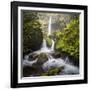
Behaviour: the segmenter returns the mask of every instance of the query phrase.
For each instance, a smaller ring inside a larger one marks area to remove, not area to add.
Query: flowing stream
[[[46,41],[44,38],[43,41],[41,49],[37,51],[33,52],[34,53],[38,54],[42,53],[42,52],[47,54],[48,55],[48,59],[42,66],[43,70],[46,71],[53,67],[58,67],[56,68],[64,67],[64,68],[60,73],[60,75],[64,75],[75,74],[79,74],[79,68],[71,63],[70,62],[68,56],[64,59],[60,58],[62,57],[58,58],[54,58],[52,54],[50,53],[54,52],[54,43],[55,43],[53,39],[52,40],[52,45],[49,49],[47,46]],[[28,60],[30,55],[31,54],[27,55],[26,55],[23,61],[23,67],[27,66],[31,66],[38,61],[36,60],[38,59],[33,60],[29,61],[31,60]],[[48,30],[48,36],[51,35],[51,22],[52,18],[50,15],[49,19]]]

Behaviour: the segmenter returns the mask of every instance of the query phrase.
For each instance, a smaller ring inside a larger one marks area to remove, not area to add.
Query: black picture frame
[[[15,1],[11,2],[11,87],[14,88],[23,87],[27,87],[42,86],[48,86],[57,85],[61,85],[76,84],[80,84],[87,83],[88,79],[87,74],[87,66],[88,68],[87,63],[87,24],[88,26],[87,19],[87,15],[88,9],[87,11],[87,6],[81,5],[75,5],[59,4],[55,4],[43,3],[27,2],[22,2]],[[40,7],[45,8],[50,8],[61,9],[65,9],[80,10],[84,11],[84,44],[83,42],[84,46],[84,56],[81,57],[84,57],[84,77],[83,79],[73,80],[56,81],[52,81],[38,82],[28,83],[30,82],[24,83],[18,83],[18,55],[19,57],[18,52],[18,8],[19,6],[26,7],[34,7],[39,8],[37,7],[42,8]]]

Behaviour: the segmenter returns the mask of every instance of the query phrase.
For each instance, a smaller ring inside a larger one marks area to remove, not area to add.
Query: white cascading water
[[[55,43],[53,39],[52,40],[52,45],[50,49],[52,50],[50,51],[54,51],[54,45]]]
[[[52,20],[51,22],[52,18],[50,15],[49,19],[48,28],[48,36],[52,35],[51,34],[51,24]]]
[[[47,46],[46,41],[47,40],[43,39],[42,47],[41,48],[41,52],[50,52],[50,50]]]
[[[52,58],[50,59],[46,62],[43,64],[43,69],[46,71],[53,67],[58,67],[56,68],[64,67],[64,69],[59,73],[64,75],[67,74],[65,75],[70,74],[79,74],[79,70],[78,67],[77,67],[72,64],[71,64],[64,60],[60,58],[54,59],[56,58]]]
[[[45,51],[43,52],[49,52],[54,51],[54,43],[55,43],[53,39],[52,40],[52,44],[51,48],[48,48],[46,42],[46,41],[47,40],[43,39],[42,47],[41,48],[41,52]],[[52,17],[50,15],[49,19],[48,28],[48,34],[46,35],[50,36],[51,34],[51,23]]]
[[[67,56],[65,60],[64,60],[61,58],[56,58],[58,59],[54,58],[52,57],[54,56],[50,55],[50,52],[54,51],[54,43],[55,43],[53,39],[52,40],[52,44],[51,48],[48,48],[46,42],[46,41],[44,38],[43,41],[41,49],[37,51],[33,52],[33,53],[37,53],[38,54],[43,52],[47,54],[48,56],[48,61],[45,62],[42,66],[43,70],[47,70],[46,71],[51,68],[54,67],[62,67],[63,65],[64,68],[60,74],[64,75],[67,74],[78,74],[79,72],[79,68],[75,66],[69,62],[69,58]],[[31,66],[38,61],[36,60],[38,59],[36,59],[32,61],[28,60],[28,54],[25,58],[25,60],[23,62],[23,66]],[[49,19],[48,30],[48,36],[52,35],[51,34],[51,24],[52,18],[50,15]]]
[[[52,16],[49,17],[49,18],[48,31],[48,36],[52,35],[51,34],[51,28],[52,20]],[[54,51],[54,43],[55,43],[53,39],[52,40],[52,45],[50,49],[52,51]]]

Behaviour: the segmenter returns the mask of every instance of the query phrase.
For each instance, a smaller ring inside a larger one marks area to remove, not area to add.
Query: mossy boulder
[[[42,65],[48,60],[48,57],[46,53],[41,53],[37,56],[36,60],[37,58],[37,62],[32,65],[32,67],[37,68],[35,69],[39,72],[37,72],[37,76],[40,76],[43,71],[44,73],[43,67],[42,69]]]
[[[46,42],[48,47],[50,48],[52,45],[52,39],[48,37],[46,37]]]
[[[48,55],[46,53],[42,53],[38,55],[38,59],[37,62],[40,66],[41,65],[47,61],[48,59]]]
[[[23,69],[23,76],[26,77],[30,76],[31,75],[36,76],[40,76],[42,72],[43,73],[44,72],[42,66],[48,59],[48,57],[46,53],[42,53],[38,54],[32,53],[29,57],[30,62],[32,60],[38,59],[36,60],[38,61],[31,66],[25,66]]]
[[[29,60],[32,61],[30,60],[34,60],[39,56],[35,53],[31,53],[33,54],[29,55]]]

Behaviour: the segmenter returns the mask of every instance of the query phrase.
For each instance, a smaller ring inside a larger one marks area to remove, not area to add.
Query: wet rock
[[[37,64],[41,65],[47,61],[48,59],[48,55],[46,53],[42,53],[38,55],[38,57]]]
[[[71,56],[69,56],[70,60],[70,63],[71,61],[74,65],[79,67],[79,59],[77,59]]]
[[[29,54],[29,58],[30,62],[31,60],[35,60],[38,56],[37,54],[33,53],[30,55]]]
[[[56,52],[52,53],[52,56],[55,58],[60,58],[61,57],[61,53],[59,52]]]
[[[41,66],[35,63],[36,64],[34,64],[31,66],[27,66],[23,67],[23,77],[38,76],[42,75],[40,74],[44,72]]]
[[[52,38],[51,40],[48,36],[46,39],[47,46],[50,48],[52,45]]]
[[[38,72],[36,68],[34,67],[27,66],[23,67],[23,75],[24,77],[28,77],[33,74],[33,75]]]
[[[41,67],[43,66],[37,63],[34,63],[36,64],[32,64],[34,65],[32,66],[36,68],[38,72],[37,71],[36,76],[40,76],[42,72],[44,72],[43,68]]]

